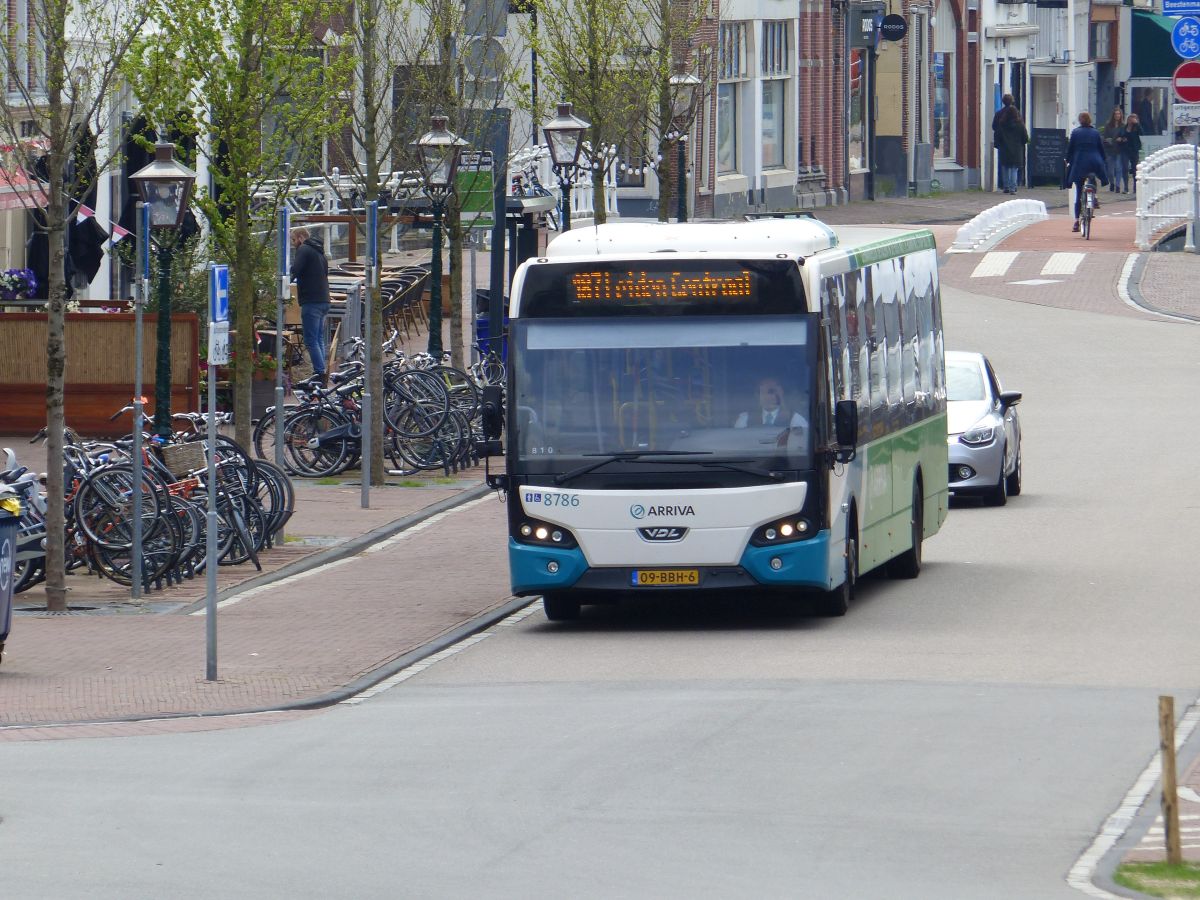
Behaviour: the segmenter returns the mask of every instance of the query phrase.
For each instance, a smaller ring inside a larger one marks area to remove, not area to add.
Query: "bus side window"
[[[915,256],[913,260],[920,260],[917,270],[917,298],[916,296],[918,339],[918,389],[922,394],[922,417],[931,413],[934,408],[934,400],[936,389],[936,381],[934,361],[934,336],[932,310],[933,288],[933,275],[929,268],[929,253],[922,253]]]
[[[867,270],[866,286],[868,291],[866,301],[868,325],[867,335],[870,341],[869,366],[870,372],[871,437],[878,437],[886,432],[888,415],[886,366],[886,333],[884,324],[883,299],[886,278],[881,275],[878,265],[872,265]]]
[[[850,397],[859,403],[859,440],[866,441],[870,434],[870,399],[869,395],[870,373],[866,318],[868,292],[866,290],[866,270],[856,270],[845,275],[847,332],[850,361]]]
[[[899,272],[902,278],[899,298],[901,302],[901,314],[900,318],[902,386],[906,424],[918,421],[922,413],[916,408],[917,392],[919,388],[919,357],[918,352],[919,332],[916,322],[916,306],[921,272],[919,263],[914,265],[914,258],[897,260]]]
[[[846,389],[847,383],[846,373],[849,367],[849,352],[847,344],[845,320],[846,316],[843,277],[839,275],[825,278],[822,285],[822,311],[829,323],[832,360],[833,392],[835,399],[843,399],[847,397]]]
[[[877,264],[875,276],[877,293],[883,304],[883,330],[886,343],[885,365],[886,371],[885,382],[886,402],[889,413],[888,420],[892,427],[898,427],[903,403],[901,380],[900,313],[899,302],[904,283],[897,270],[895,259],[888,259]]]

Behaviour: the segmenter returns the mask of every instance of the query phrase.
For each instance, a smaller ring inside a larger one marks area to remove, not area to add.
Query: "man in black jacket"
[[[303,337],[314,371],[324,384],[328,383],[325,343],[325,320],[330,308],[330,300],[328,282],[328,261],[320,241],[311,235],[306,228],[301,227],[291,230],[290,239],[293,252],[290,274],[297,287],[298,300],[301,308]]]

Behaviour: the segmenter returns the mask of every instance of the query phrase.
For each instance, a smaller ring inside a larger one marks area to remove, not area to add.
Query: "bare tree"
[[[234,373],[236,388],[234,407],[237,441],[248,447],[251,435],[251,374],[255,308],[263,293],[256,283],[258,273],[271,267],[276,245],[273,229],[277,214],[297,178],[320,168],[325,138],[341,131],[351,62],[350,55],[328,51],[333,23],[343,20],[347,7],[316,0],[150,0],[149,8],[160,33],[140,42],[128,72],[138,98],[152,118],[196,139],[198,152],[207,156],[214,189],[210,192],[202,185],[194,200],[208,222],[215,251],[231,265],[231,309],[236,330]]]
[[[66,368],[65,319],[68,287],[65,276],[66,234],[72,210],[70,201],[89,192],[97,172],[107,170],[116,158],[116,143],[109,139],[120,67],[147,18],[145,4],[118,0],[39,0],[28,3],[25,21],[8,20],[16,29],[0,47],[7,80],[7,100],[0,108],[0,140],[11,149],[9,170],[31,178],[44,173],[44,204],[40,227],[46,231],[49,253],[46,405],[48,433],[46,587],[48,611],[59,612],[66,610],[63,442],[65,429],[64,390]],[[92,135],[101,149],[95,165],[79,163]],[[20,194],[28,205],[41,206],[39,190]]]

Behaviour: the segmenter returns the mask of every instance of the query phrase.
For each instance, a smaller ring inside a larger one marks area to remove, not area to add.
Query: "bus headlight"
[[[560,526],[536,520],[525,520],[520,522],[515,531],[514,538],[521,543],[543,546],[550,546],[562,548],[576,546],[577,542],[569,530]]]
[[[751,543],[756,546],[769,546],[806,539],[812,536],[815,532],[811,522],[803,517],[794,515],[759,527],[751,537]]]

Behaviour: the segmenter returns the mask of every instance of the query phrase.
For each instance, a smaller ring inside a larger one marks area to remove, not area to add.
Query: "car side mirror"
[[[858,431],[858,405],[856,400],[841,400],[836,403],[834,414],[835,437],[838,447],[837,451],[838,461],[849,462],[854,458],[856,450]]]
[[[1022,398],[1022,393],[1014,391],[1005,391],[1000,394],[999,400],[1000,400],[1001,409],[1005,411],[1010,408],[1018,404]]]

